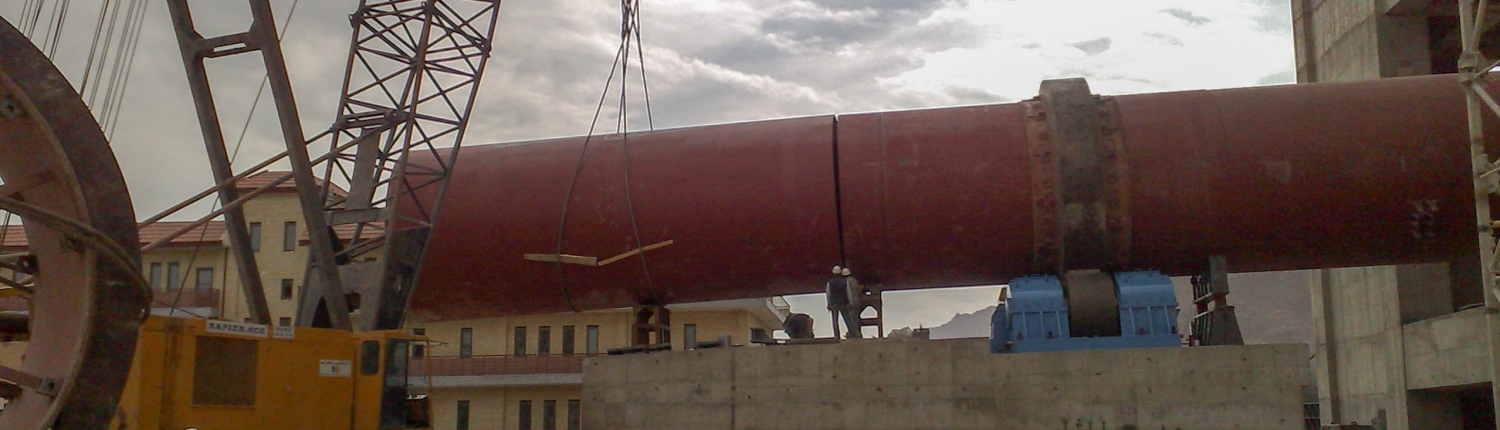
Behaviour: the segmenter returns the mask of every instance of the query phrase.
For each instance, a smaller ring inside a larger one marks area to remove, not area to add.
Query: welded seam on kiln
[[[834,114],[832,124],[832,165],[835,214],[836,230],[839,248],[839,266],[847,266],[841,189],[841,177],[839,159],[838,116]]]

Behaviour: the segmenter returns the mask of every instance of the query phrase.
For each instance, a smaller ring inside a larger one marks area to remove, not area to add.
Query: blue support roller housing
[[[1047,275],[1022,277],[1010,281],[1007,297],[1003,297],[992,317],[991,352],[1006,353],[1108,349],[1176,347],[1181,345],[1177,321],[1178,305],[1170,278],[1154,271],[1119,272],[1113,275],[1119,306],[1121,335],[1108,337],[1073,337],[1069,332],[1067,304],[1059,277]]]

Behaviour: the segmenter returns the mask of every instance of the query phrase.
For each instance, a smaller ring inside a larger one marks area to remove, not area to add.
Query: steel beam
[[[230,161],[204,63],[205,59],[220,46],[210,43],[196,31],[187,0],[168,0],[167,4],[172,20],[205,143],[211,169],[217,183],[221,184],[218,190],[220,202],[226,209],[224,213],[226,227],[251,321],[260,324],[271,324],[271,319],[243,210],[238,206],[228,205],[239,198],[237,190],[231,180],[235,176]]]
[[[259,45],[280,123],[309,241],[310,264],[314,265],[318,276],[331,327],[346,330],[351,329],[349,310],[344,299],[345,291],[341,282],[333,244],[337,238],[332,235],[322,209],[324,203],[320,196],[320,187],[313,175],[314,168],[309,156],[298,113],[287,73],[268,0],[250,0],[251,10],[255,23],[250,31]]]

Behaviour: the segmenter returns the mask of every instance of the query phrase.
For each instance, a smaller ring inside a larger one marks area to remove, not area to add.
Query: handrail
[[[435,356],[412,358],[413,362],[422,361],[421,365],[410,366],[411,369],[421,369],[431,372],[426,376],[475,376],[498,375],[551,374],[581,374],[584,359],[604,354],[576,354],[574,355],[477,355],[466,358],[455,356]]]

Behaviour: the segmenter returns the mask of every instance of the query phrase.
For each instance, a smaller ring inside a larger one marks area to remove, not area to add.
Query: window
[[[599,326],[595,325],[590,325],[586,327],[586,353],[591,355],[599,353]]]
[[[580,430],[581,426],[581,401],[578,399],[568,400],[567,409],[567,430]]]
[[[284,300],[288,300],[292,298],[293,294],[293,279],[281,279],[280,288],[280,299]]]
[[[514,327],[513,355],[518,356],[525,356],[526,332],[526,328],[523,326]]]
[[[162,282],[162,264],[159,262],[150,263],[149,275],[150,279],[149,279],[151,287],[155,289],[161,289],[165,286]]]
[[[1304,428],[1314,430],[1325,428],[1321,426],[1320,411],[1320,403],[1309,403],[1303,405],[1304,419]]]
[[[206,336],[198,336],[195,340],[195,358],[193,370],[192,403],[196,405],[233,406],[251,406],[255,405],[257,344],[254,340]]]
[[[547,355],[551,353],[550,348],[550,326],[540,326],[538,329],[538,341],[537,350],[539,355]]]
[[[180,272],[180,262],[169,262],[167,268],[167,288],[170,290],[178,289],[182,280],[179,276]]]
[[[472,355],[472,328],[465,327],[461,329],[460,337],[459,354],[460,358],[470,358]]]
[[[261,236],[261,223],[249,223],[250,246],[252,251],[257,252],[260,250]]]
[[[214,268],[198,268],[196,271],[196,277],[195,288],[201,291],[206,290],[213,290],[213,280]]]
[[[288,317],[280,317],[277,324],[281,327],[291,327],[292,323],[292,318]]]
[[[283,251],[294,251],[297,241],[297,237],[296,222],[284,222],[283,241]]]
[[[385,387],[407,387],[407,359],[409,356],[409,341],[397,339],[388,340],[387,354],[385,361]],[[386,415],[384,410],[381,415]]]
[[[360,351],[359,364],[361,374],[367,376],[376,374],[379,370],[379,364],[380,348],[379,341],[372,340],[362,342]]]
[[[563,355],[573,355],[575,351],[575,327],[570,325],[568,326],[563,326],[562,330],[561,349]]]
[[[412,347],[412,357],[417,358],[425,357],[425,350],[426,344],[423,342],[413,342]],[[412,331],[413,335],[420,336],[425,336],[426,334],[425,328],[413,328]]]
[[[545,400],[543,404],[543,430],[557,430],[556,415],[556,400]]]
[[[457,430],[469,430],[470,401],[466,400],[458,400],[457,405],[456,416],[455,421]]]
[[[517,414],[519,427],[520,430],[532,430],[532,418],[531,414],[532,410],[532,402],[524,400],[519,402],[519,409]]]
[[[689,350],[696,349],[697,346],[696,341],[696,324],[685,324],[683,327],[683,335],[684,333],[683,341],[684,348],[682,349]]]

